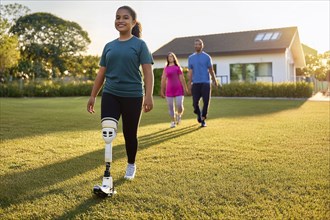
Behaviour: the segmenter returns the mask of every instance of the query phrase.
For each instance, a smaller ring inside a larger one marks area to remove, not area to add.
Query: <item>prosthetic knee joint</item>
[[[118,124],[117,120],[116,120],[112,118],[106,118],[102,120],[102,136],[105,142],[105,160],[106,168],[104,172],[103,183],[102,181],[102,186],[94,186],[93,190],[95,194],[101,197],[111,196],[116,193],[114,189],[112,175],[111,177],[110,168],[110,164],[112,161],[112,142],[115,138],[117,133],[117,124]]]

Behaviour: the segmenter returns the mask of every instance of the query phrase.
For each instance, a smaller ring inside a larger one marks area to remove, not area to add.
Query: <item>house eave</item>
[[[256,50],[250,51],[252,50],[246,51],[228,51],[212,52],[204,51],[207,53],[212,56],[224,56],[243,55],[248,55],[263,54],[282,53],[286,52],[286,48],[278,48],[276,49],[270,49]],[[176,53],[176,56],[179,58],[188,58],[193,52],[189,53],[185,53],[179,54],[181,53]],[[163,59],[168,55],[166,54],[162,55],[153,55],[154,59]]]

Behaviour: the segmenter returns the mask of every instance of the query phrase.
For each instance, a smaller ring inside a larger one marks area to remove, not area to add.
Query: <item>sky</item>
[[[142,33],[142,38],[147,44],[151,52],[154,52],[161,47],[175,38],[180,37],[245,31],[297,26],[298,30],[301,43],[302,43],[318,51],[318,53],[323,53],[330,50],[329,42],[330,36],[329,32],[330,26],[329,22],[330,4],[330,0],[316,1],[281,1],[269,1],[265,0],[252,1],[248,0],[234,1],[217,0],[209,1],[191,1],[187,0],[181,1],[118,1],[104,0],[100,1],[76,0],[24,0],[20,1],[10,0],[0,0],[2,4],[9,4],[18,3],[27,6],[33,12],[47,12],[66,20],[73,21],[79,24],[84,30],[88,32],[91,42],[88,49],[88,54],[95,55],[101,55],[103,48],[106,43],[118,38],[119,34],[114,25],[116,11],[120,6],[127,5],[132,7],[137,13],[137,20],[141,22],[143,30]]]

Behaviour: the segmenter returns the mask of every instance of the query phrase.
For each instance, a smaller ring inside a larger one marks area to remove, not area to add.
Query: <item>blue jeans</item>
[[[192,90],[193,104],[194,112],[197,116],[207,118],[208,109],[210,100],[211,92],[211,88],[210,83],[196,83],[192,84]],[[203,101],[203,105],[202,112],[199,106],[199,103],[201,97]]]

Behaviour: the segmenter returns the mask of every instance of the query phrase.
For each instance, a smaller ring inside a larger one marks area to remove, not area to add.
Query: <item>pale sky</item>
[[[330,26],[329,21],[330,1],[251,1],[247,0],[239,1],[187,1],[112,1],[108,0],[98,1],[74,0],[70,1],[64,0],[27,0],[23,1],[5,0],[0,0],[2,4],[18,3],[26,6],[31,9],[31,13],[38,12],[49,12],[63,19],[76,22],[86,31],[87,31],[92,42],[89,46],[88,53],[94,55],[101,55],[104,46],[107,42],[111,41],[119,36],[117,31],[114,27],[115,14],[118,7],[125,5],[131,6],[137,13],[138,19],[141,23],[143,28],[142,37],[146,42],[152,53],[165,44],[178,37],[192,36],[223,33],[254,30],[297,26],[301,42],[306,45],[315,49],[321,54],[329,50]]]

